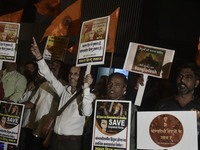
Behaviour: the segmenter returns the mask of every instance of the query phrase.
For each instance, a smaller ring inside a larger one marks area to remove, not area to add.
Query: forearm
[[[48,66],[44,60],[45,59],[41,59],[41,60],[37,62],[39,69],[39,74],[45,78],[50,84],[51,87],[60,97],[61,93],[65,87],[55,78],[53,74],[50,70]]]
[[[34,104],[29,101],[24,103],[21,103],[25,105],[25,109],[32,109],[34,106]]]
[[[90,88],[86,88],[85,90],[84,88],[84,95],[83,93],[84,97],[83,95],[82,108],[82,115],[86,116],[90,116],[92,113],[92,109],[93,111],[92,107],[93,109],[92,103],[95,98],[95,95],[89,92],[90,90]]]

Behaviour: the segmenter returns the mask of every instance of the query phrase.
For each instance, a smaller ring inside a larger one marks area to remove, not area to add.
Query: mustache
[[[109,89],[108,92],[112,92],[111,91],[115,93],[115,90],[111,89]]]
[[[188,88],[186,84],[182,83],[180,83],[176,86],[181,87],[181,85],[183,85],[187,88]]]

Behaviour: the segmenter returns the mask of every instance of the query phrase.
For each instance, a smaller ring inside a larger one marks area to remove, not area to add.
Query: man
[[[200,78],[200,70],[199,68],[196,64],[192,63],[187,63],[183,65],[182,65],[178,71],[178,73],[176,83],[176,90],[177,90],[176,94],[168,98],[161,100],[160,101],[157,105],[155,110],[172,111],[187,110],[196,111],[197,113],[198,131],[200,131],[200,118],[199,113],[200,115],[200,99],[194,93],[195,87],[196,89],[199,84]]]
[[[92,83],[93,79],[89,73],[85,78],[83,82],[88,83],[86,88],[83,89],[83,97],[80,95],[75,98],[67,107],[62,113],[60,116],[57,116],[54,128],[54,132],[52,136],[52,139],[49,146],[50,150],[58,150],[56,149],[63,150],[67,149],[72,150],[80,150],[81,144],[81,136],[83,132],[83,128],[85,121],[85,116],[90,116],[92,112],[92,102],[95,98],[95,96],[94,95],[90,93],[90,88],[89,88]],[[64,86],[54,77],[52,73],[47,66],[40,52],[36,43],[35,39],[33,37],[33,42],[31,50],[33,54],[36,58],[39,68],[39,73],[44,76],[46,80],[50,82],[50,85],[60,98],[59,106],[58,109],[61,109],[64,104],[69,100],[71,96],[75,94],[77,90],[80,87],[79,82],[80,84],[79,79],[81,79],[81,68],[79,67],[74,67],[76,66],[71,67],[69,74],[69,86]]]
[[[127,82],[126,76],[124,74],[118,73],[114,73],[110,75],[108,79],[107,90],[108,99],[111,100],[124,100],[124,94],[126,90]],[[136,149],[135,146],[136,141],[135,140],[135,121],[136,117],[135,117],[137,109],[135,105],[132,105],[131,116],[131,123],[130,140],[130,150],[132,150]]]
[[[17,67],[17,64],[14,62],[5,62],[6,69],[3,72],[3,76],[2,81],[5,94],[4,100],[14,102],[18,102],[22,96],[26,88],[27,81],[25,77],[16,71]]]
[[[35,95],[31,95],[25,103],[25,111],[32,111],[31,115],[26,116],[26,118],[23,117],[23,125],[25,125],[27,133],[26,139],[21,140],[20,145],[20,149],[25,149],[26,147],[30,147],[30,144],[33,150],[37,150],[41,149],[43,150],[47,149],[47,148],[43,146],[44,138],[40,131],[41,129],[49,118],[57,112],[59,98],[56,94],[51,88],[48,81],[46,81],[40,85],[39,90],[37,87],[36,89],[37,91],[33,94]],[[57,60],[53,62],[51,66],[51,70],[54,76],[64,85],[66,85],[66,83],[62,78],[65,72],[65,67],[64,63],[58,60]],[[33,138],[33,144],[32,144],[26,142],[30,142],[29,138]],[[34,135],[34,137],[30,136],[29,132],[30,133]],[[33,82],[29,84],[33,84],[29,86],[34,86]],[[34,129],[30,131],[30,129]],[[31,109],[34,108],[35,106],[35,109]]]
[[[32,61],[28,61],[24,66],[24,73],[23,73],[27,80],[27,84],[28,86],[31,82],[35,82],[36,78],[37,80],[38,69],[37,64]]]
[[[124,94],[126,90],[127,82],[126,76],[124,74],[118,73],[112,73],[108,78],[107,90],[108,100],[123,100],[125,99]],[[83,148],[84,150],[88,150],[91,149],[92,136],[93,128],[93,120],[94,116],[89,117],[91,118],[89,122],[89,126],[85,134],[84,139]],[[132,105],[131,116],[131,127],[130,144],[130,150],[135,150],[135,117],[137,109],[136,106]],[[105,115],[108,114],[108,110],[106,110],[106,103],[104,103],[104,113]],[[120,105],[119,102],[118,105]]]

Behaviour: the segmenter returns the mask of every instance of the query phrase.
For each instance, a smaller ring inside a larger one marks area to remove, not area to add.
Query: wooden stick
[[[109,76],[111,73],[111,71],[113,59],[113,53],[114,55],[113,51],[111,55],[110,67],[109,72]]]
[[[88,74],[90,74],[91,70],[91,64],[88,64],[87,67],[86,71],[85,76]],[[84,83],[84,88],[88,87],[88,83]]]

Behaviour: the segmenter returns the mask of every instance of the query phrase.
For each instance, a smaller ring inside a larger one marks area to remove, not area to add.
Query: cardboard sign
[[[78,53],[76,62],[76,66],[85,66],[88,64],[94,65],[97,64],[104,64],[105,55],[107,39],[110,16],[106,16],[108,17],[104,17],[91,20],[83,22],[81,30],[80,38],[79,43]]]
[[[104,150],[108,149],[113,150],[115,149],[120,150],[129,150],[130,140],[130,132],[131,112],[131,102],[129,101],[109,100],[96,100],[95,109],[93,131],[93,133],[92,150],[96,150],[99,149]]]
[[[16,23],[4,22],[0,22],[0,60],[2,61],[15,62],[16,58],[17,48],[17,46],[16,46],[18,42],[19,34],[20,24]]]
[[[150,76],[154,76],[154,77],[167,79],[169,75],[171,68],[172,61],[174,56],[174,51],[172,50],[161,48],[151,46],[135,43],[130,43],[126,58],[125,63],[123,69],[129,71],[139,73],[147,74]]]
[[[157,112],[138,112],[137,115],[137,148],[140,149],[155,149],[182,150],[196,150],[198,149],[197,138],[197,118],[196,111],[161,111]]]
[[[69,38],[64,37],[52,36],[48,36],[48,37],[45,48],[43,55],[43,58],[47,60],[60,60],[64,62],[66,52],[69,41]]]
[[[2,101],[0,101],[0,141],[16,145],[18,145],[20,133],[22,118],[23,113],[24,109],[24,105],[15,103],[9,103]]]

